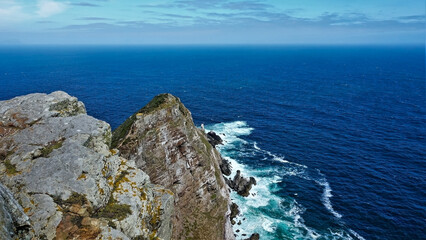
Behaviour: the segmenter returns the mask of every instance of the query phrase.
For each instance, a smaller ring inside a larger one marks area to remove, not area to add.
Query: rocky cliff
[[[174,194],[166,188],[152,184],[147,174],[140,170],[141,163],[121,157],[118,151],[110,148],[112,133],[108,124],[87,115],[83,103],[63,92],[55,92],[50,94],[33,94],[0,102],[0,183],[0,239],[9,239],[170,239],[172,232],[172,218],[177,218],[174,209]],[[217,201],[225,202],[227,198],[218,196]],[[155,178],[154,183],[164,183]],[[222,211],[223,207],[213,211]],[[213,195],[208,196],[213,199]]]
[[[141,169],[149,175],[152,182],[171,190],[174,194],[175,210],[172,217],[173,227],[172,239],[234,239],[229,216],[231,212],[229,208],[230,204],[229,192],[220,169],[222,158],[216,149],[209,143],[205,132],[195,127],[190,111],[184,106],[178,98],[168,94],[162,94],[155,97],[150,103],[133,115],[114,131],[112,139],[112,146],[118,148],[122,156],[136,163],[137,168]]]

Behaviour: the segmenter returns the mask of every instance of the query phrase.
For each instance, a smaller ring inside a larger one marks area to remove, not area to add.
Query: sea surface
[[[233,172],[240,169],[244,176],[254,176],[257,182],[252,195],[245,199],[233,193],[232,197],[240,206],[243,214],[237,218],[238,239],[243,239],[243,234],[259,233],[263,239],[426,239],[426,105],[425,46],[192,46],[136,46],[130,47],[108,46],[99,47],[89,46],[18,46],[14,47],[0,47],[0,100],[35,92],[65,91],[84,102],[90,115],[108,122],[114,129],[157,94],[167,92],[177,95],[190,110],[197,125],[204,123],[207,129],[214,130],[224,138],[225,144],[219,147],[220,152],[233,163]]]

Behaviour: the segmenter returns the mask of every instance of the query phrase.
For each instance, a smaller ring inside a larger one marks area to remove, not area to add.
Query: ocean
[[[244,239],[243,234],[260,233],[261,239],[426,239],[426,140],[426,105],[425,46],[127,46],[15,46],[0,48],[0,101],[30,93],[63,90],[83,101],[89,114],[109,123],[115,128],[159,93],[169,92],[179,97],[192,113],[195,123],[220,134],[225,142],[219,149],[223,156],[232,162],[234,172],[239,169],[244,176],[256,177],[257,184],[247,199],[232,193],[232,197],[243,213],[236,219],[242,223],[233,227],[239,230],[237,239]]]

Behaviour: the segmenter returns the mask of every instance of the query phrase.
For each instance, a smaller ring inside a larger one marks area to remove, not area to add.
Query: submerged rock
[[[173,217],[173,239],[234,239],[229,217],[230,211],[229,207],[230,201],[229,194],[219,165],[222,161],[220,154],[209,142],[205,133],[194,125],[191,114],[185,107],[178,98],[168,94],[162,94],[155,97],[150,103],[133,115],[114,131],[112,144],[119,149],[123,157],[136,162],[136,166],[148,174],[152,182],[163,186],[171,190],[175,195],[175,211]]]
[[[252,177],[248,178],[244,178],[241,174],[240,170],[237,170],[236,174],[233,179],[234,180],[227,179],[226,181],[229,187],[235,191],[240,195],[245,197],[249,196],[252,185],[256,185],[256,180]]]
[[[0,187],[0,224],[11,231],[8,237],[4,232],[0,233],[2,240],[23,233],[28,228],[35,239],[108,239],[155,238],[170,239],[172,230],[170,219],[173,211],[173,193],[162,187],[155,186],[149,181],[149,176],[139,169],[133,161],[120,157],[117,150],[110,150],[111,138],[110,125],[87,115],[83,103],[63,92],[56,92],[49,94],[32,94],[0,102],[0,182],[11,191],[9,195],[5,187]]]

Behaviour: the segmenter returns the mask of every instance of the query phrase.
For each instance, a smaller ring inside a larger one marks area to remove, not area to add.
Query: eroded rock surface
[[[110,150],[111,138],[110,125],[87,115],[83,103],[63,92],[55,92],[50,94],[32,94],[0,102],[0,182],[9,189],[13,198],[18,205],[10,203],[10,197],[5,197],[4,191],[0,188],[0,217],[1,225],[13,230],[9,235],[19,234],[19,229],[29,229],[29,233],[37,239],[154,239],[170,239],[172,233],[173,193],[165,188],[151,184],[149,176],[139,169],[135,162],[119,156],[118,150]],[[8,239],[3,230],[1,238]],[[11,219],[14,225],[10,225]]]
[[[133,115],[122,125],[114,131],[112,145],[120,150],[123,157],[136,162],[136,166],[148,174],[152,182],[163,186],[171,190],[175,195],[175,212],[173,216],[173,239],[234,239],[229,217],[230,213],[229,207],[230,203],[229,194],[219,166],[222,162],[220,154],[209,142],[206,134],[194,125],[191,114],[177,98],[169,94],[161,94],[154,98],[149,104]]]

